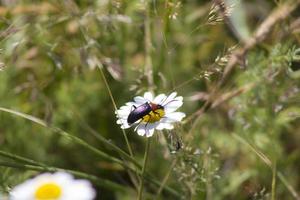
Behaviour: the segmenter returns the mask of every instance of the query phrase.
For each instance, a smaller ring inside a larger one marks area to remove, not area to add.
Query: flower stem
[[[87,179],[91,181],[95,184],[97,185],[105,188],[114,191],[126,192],[128,188],[125,186],[118,184],[106,179],[103,179],[99,177],[93,175],[78,171],[54,167],[46,166],[39,166],[28,164],[23,164],[14,162],[4,161],[0,161],[0,166],[2,167],[6,167],[19,169],[23,169],[36,171],[43,172],[52,172],[63,171],[72,174],[77,177]]]
[[[173,169],[176,164],[177,160],[176,157],[172,162],[169,169],[166,174],[162,181],[157,193],[155,199],[158,199],[162,191],[166,184]]]
[[[144,72],[147,78],[149,90],[152,92],[153,92],[154,86],[153,73],[152,66],[151,51],[152,45],[151,40],[151,36],[150,17],[150,13],[149,8],[148,1],[145,1],[146,14],[144,24],[144,31],[145,36],[144,40],[145,50],[145,61]]]
[[[114,107],[115,111],[117,110],[117,107],[115,102],[110,88],[106,78],[103,72],[103,67],[99,62],[98,67],[99,69],[103,80],[104,82],[110,97]],[[133,154],[132,149],[129,142],[128,138],[123,128],[122,130],[123,134],[128,150],[131,157],[133,157]]]
[[[273,174],[272,179],[271,196],[271,200],[275,200],[276,198],[276,161],[275,161],[272,168],[272,172]]]
[[[116,163],[120,164],[120,160],[116,160],[116,158],[104,153],[99,150],[98,150],[91,146],[88,146],[88,144],[79,138],[68,133],[62,130],[57,127],[48,125],[45,121],[42,120],[31,115],[26,114],[24,113],[9,109],[1,107],[0,108],[0,112],[4,112],[27,120],[46,128],[48,128],[52,131],[70,139],[77,144],[78,144],[97,154],[98,154],[98,156],[109,161],[113,162],[117,161]],[[0,156],[3,156],[19,162],[19,161],[25,163],[42,166],[44,165],[39,162],[38,162],[22,157],[15,155],[2,151],[1,150]],[[136,172],[138,176],[141,176],[141,171],[139,170],[143,167],[136,161],[131,163],[137,168],[135,169],[134,169],[129,166],[125,163],[121,164],[123,166],[133,172]],[[146,180],[158,187],[160,186],[160,181],[156,180],[156,178],[152,175],[148,173],[144,173],[144,176]],[[166,191],[170,194],[176,197],[179,197],[179,193],[175,190],[174,189],[167,186],[164,187],[165,191]],[[122,151],[116,151],[120,153]],[[123,154],[120,155],[124,156]]]
[[[148,158],[150,146],[151,139],[149,138],[147,138],[147,142],[144,156],[144,160],[142,168],[142,171],[140,179],[140,186],[138,192],[138,196],[137,200],[141,200],[142,198],[143,189],[144,183],[144,178],[145,170]]]

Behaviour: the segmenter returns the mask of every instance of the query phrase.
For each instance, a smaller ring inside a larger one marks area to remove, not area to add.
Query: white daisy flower
[[[172,129],[174,128],[173,123],[181,121],[185,116],[185,114],[181,112],[175,112],[178,108],[182,106],[183,102],[183,96],[177,96],[176,98],[177,93],[175,92],[171,93],[168,97],[164,94],[160,94],[157,96],[155,98],[151,92],[146,92],[143,97],[139,96],[135,97],[133,102],[129,102],[116,111],[117,119],[118,117],[117,124],[120,124],[122,129],[125,129],[130,127],[135,126],[135,131],[141,136],[151,137],[154,133],[154,130]]]
[[[96,194],[90,182],[86,180],[75,180],[72,175],[64,172],[57,172],[53,174],[45,173],[37,176],[37,177],[28,180],[12,189],[10,193],[10,200],[76,200],[91,200],[95,198]]]

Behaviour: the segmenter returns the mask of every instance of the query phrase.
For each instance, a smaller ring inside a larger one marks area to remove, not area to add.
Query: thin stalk
[[[103,67],[101,63],[99,62],[97,62],[97,67],[99,68],[102,78],[104,82],[109,95],[113,104],[115,112],[117,109],[117,107],[115,102],[110,88],[106,78],[103,71]],[[122,131],[123,135],[125,139],[125,140],[130,156],[133,159],[130,159],[131,161],[134,160],[133,155],[132,149],[129,142],[128,138],[123,128]],[[83,35],[85,39],[86,44],[88,45],[89,43],[89,38],[88,36],[83,29],[83,27],[79,20],[78,22],[80,29],[80,30]],[[135,186],[137,185],[136,182],[137,182],[133,174],[129,171],[128,172],[131,180]],[[95,43],[99,46],[100,46],[97,42]]]
[[[260,151],[251,144],[248,142],[243,138],[236,134],[231,135],[240,142],[246,146],[248,146],[250,149],[251,150],[256,153],[256,154],[266,165],[272,169],[272,163],[270,159]]]
[[[300,200],[300,197],[298,193],[297,192],[290,183],[289,183],[281,172],[277,171],[277,175],[278,177],[281,181],[287,188],[294,198],[294,199],[299,200]]]
[[[113,104],[115,110],[117,110],[117,107],[115,102],[110,88],[106,78],[105,77],[105,76],[102,69],[103,67],[101,63],[97,62],[97,66],[100,70],[102,78],[104,82],[109,95]],[[77,22],[79,26],[81,32],[84,38],[87,45],[89,44],[89,37],[85,32],[81,23],[80,24],[80,20],[77,20]],[[133,157],[133,153],[130,145],[126,134],[124,130],[122,128],[122,130],[125,140],[130,156]],[[74,15],[74,13],[71,13],[71,14],[73,18],[74,16],[76,20],[77,19],[75,14],[75,16]],[[95,43],[99,45],[97,42]]]
[[[162,181],[162,182],[157,192],[155,199],[158,199],[162,191],[166,184],[173,169],[177,161],[176,157],[172,162],[169,169],[166,174]]]
[[[27,119],[40,125],[44,127],[49,128],[54,132],[55,132],[72,141],[88,149],[93,152],[100,157],[108,161],[114,162],[126,168],[130,169],[134,171],[130,166],[121,160],[105,153],[90,145],[81,139],[64,131],[59,128],[51,126],[49,126],[42,120],[32,116],[16,111],[13,110],[0,107],[0,111],[2,111],[19,116],[23,118]]]
[[[204,166],[206,173],[206,180],[207,178],[206,185],[206,200],[212,200],[213,198],[212,186],[211,169],[211,157],[210,153],[207,153],[206,152],[204,160],[205,159],[204,163],[205,167]]]
[[[147,138],[147,142],[144,156],[144,160],[142,168],[141,176],[140,187],[139,187],[137,200],[142,200],[142,196],[144,184],[144,178],[145,170],[148,158],[150,146],[151,139],[149,138]]]
[[[128,159],[128,160],[132,162],[139,171],[142,168],[140,164],[132,157],[120,148],[112,143],[106,140],[103,136],[99,134],[86,123],[85,122],[81,120],[82,125],[85,127],[82,127],[88,130],[91,134],[95,136],[95,138],[102,142],[118,153],[122,158],[124,160]],[[137,178],[133,177],[133,174],[129,172],[130,179],[131,179],[136,189],[138,188],[138,184],[136,179]]]
[[[109,180],[103,179],[96,176],[81,172],[73,170],[64,169],[60,168],[43,166],[38,166],[27,164],[21,164],[12,162],[0,161],[0,166],[3,166],[13,168],[23,169],[36,171],[43,172],[53,172],[62,171],[67,172],[81,178],[87,179],[91,181],[95,184],[102,187],[115,191],[127,192],[127,189],[124,188],[124,186],[120,185]]]
[[[233,134],[233,137],[250,148],[265,164],[273,170],[272,165],[272,163],[270,159],[264,154],[248,142],[244,139],[238,135],[237,134]],[[291,194],[296,200],[300,200],[300,196],[299,195],[296,191],[291,184],[290,185],[284,176],[281,172],[277,171],[276,173],[281,182],[283,183]]]
[[[97,65],[99,69],[103,80],[107,89],[109,95],[113,104],[115,111],[117,111],[117,107],[115,102],[110,88],[106,78],[103,71],[103,67],[101,63],[98,63]],[[132,148],[131,147],[128,138],[124,129],[121,129],[129,152],[131,158],[134,159],[133,156]],[[128,171],[129,176],[135,187],[136,186],[137,188],[137,181],[134,176],[135,175]],[[136,173],[138,176],[138,169],[137,167]]]
[[[276,162],[274,162],[272,173],[272,187],[271,196],[271,200],[275,200],[277,198],[275,197],[276,191]]]
[[[154,87],[153,74],[152,66],[151,51],[152,44],[151,43],[151,37],[150,18],[150,13],[149,9],[148,0],[146,0],[145,3],[146,12],[144,28],[145,36],[144,40],[145,46],[145,61],[144,72],[147,78],[149,90],[153,92]]]
[[[46,128],[50,128],[51,130],[55,132],[60,133],[62,130],[56,127],[49,127],[46,122],[40,119],[33,116],[6,108],[0,107],[0,111],[8,113],[25,119],[40,125]],[[100,156],[104,155],[106,159],[109,159],[109,161],[113,161],[110,159],[115,157],[108,155],[103,152],[99,154],[97,153],[101,152],[101,151],[91,146],[79,138],[75,136],[73,136],[68,133],[64,131],[62,132],[64,132],[63,136],[71,137],[70,139],[74,138],[78,140],[73,141],[77,143],[79,143],[78,142],[85,147],[89,146],[89,149],[96,153]],[[145,173],[143,177],[151,183],[158,187],[160,186],[160,181],[157,181],[151,174],[147,173]],[[179,197],[179,193],[175,190],[167,186],[165,186],[165,190],[170,194],[174,196]],[[130,168],[128,169],[134,172],[135,172],[139,175],[141,175],[141,171],[136,169],[136,170],[124,163],[120,160],[116,158],[115,158],[120,165],[121,162],[123,167],[123,165]],[[133,164],[137,163],[136,167],[138,168],[142,168],[141,165],[136,162],[133,162]],[[26,160],[30,162],[26,162],[25,160],[22,161],[26,163],[32,162],[28,159]],[[27,158],[23,158],[21,159],[26,159]],[[6,154],[1,154],[4,155]],[[32,161],[35,162],[37,161]]]
[[[98,149],[90,145],[81,139],[66,132],[60,129],[56,128],[52,130],[56,132],[59,134],[84,147],[97,155],[102,158],[108,161],[114,162],[126,168],[131,169],[131,167],[127,164],[121,160],[105,153]]]
[[[85,122],[81,119],[80,120],[82,125],[84,129],[85,129],[89,132],[98,140],[106,145],[113,150],[118,153],[122,156],[130,161],[137,167],[140,169],[142,168],[140,164],[132,157],[127,153],[117,146],[111,142],[109,141],[96,131]]]
[[[26,158],[13,154],[11,154],[11,153],[0,150],[0,156],[8,158],[13,160],[17,162],[22,162],[28,164],[36,165],[41,166],[47,166],[44,164],[39,162]]]
[[[154,177],[149,174],[150,173],[145,172],[144,178],[156,186],[159,187],[161,186],[161,182],[155,179],[154,178]],[[175,189],[168,187],[170,186],[164,186],[163,190],[164,189],[167,192],[175,197],[179,198],[180,196],[178,189],[177,190],[173,190]]]
[[[110,88],[106,78],[103,71],[103,67],[99,62],[97,65],[100,71],[102,78],[104,82],[109,95],[113,104],[115,111],[117,110],[117,107],[115,102]],[[133,154],[132,149],[129,142],[128,138],[123,128],[122,130],[123,135],[125,139],[125,140],[130,156],[133,157]]]

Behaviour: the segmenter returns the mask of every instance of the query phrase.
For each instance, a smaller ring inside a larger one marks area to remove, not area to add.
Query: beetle
[[[133,105],[134,109],[132,110],[128,116],[127,121],[128,124],[130,125],[134,123],[140,119],[141,119],[145,116],[150,114],[151,111],[157,114],[159,114],[154,111],[158,109],[163,109],[165,108],[161,105],[159,104],[149,103],[147,102],[137,107]]]

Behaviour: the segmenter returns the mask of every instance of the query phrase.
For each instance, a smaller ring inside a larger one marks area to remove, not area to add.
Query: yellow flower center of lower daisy
[[[157,109],[154,111],[152,111],[148,114],[142,118],[142,121],[148,123],[153,123],[158,121],[165,115],[165,111],[162,109]]]
[[[35,193],[35,199],[38,200],[57,200],[61,195],[62,191],[60,186],[55,183],[46,183],[37,188],[37,189]]]

